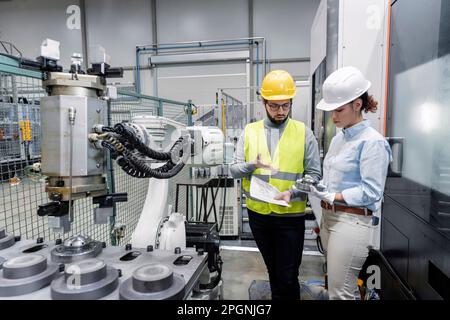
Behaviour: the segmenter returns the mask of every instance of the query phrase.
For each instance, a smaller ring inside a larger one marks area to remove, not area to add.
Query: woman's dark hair
[[[362,105],[361,112],[363,111],[366,113],[370,112],[375,113],[377,109],[378,103],[374,98],[373,96],[368,94],[368,92],[366,92],[358,98],[362,99]]]

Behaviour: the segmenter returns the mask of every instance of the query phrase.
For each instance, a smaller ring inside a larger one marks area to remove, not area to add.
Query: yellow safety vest
[[[263,120],[249,124],[245,128],[245,162],[254,161],[259,153],[263,162],[269,164],[278,169],[275,174],[266,169],[256,169],[252,174],[274,186],[282,192],[292,188],[296,181],[302,177],[304,170],[305,126],[302,122],[290,119],[289,118],[286,127],[277,145],[274,155],[274,159],[271,158],[267,143]],[[263,214],[277,213],[278,214],[303,213],[306,207],[306,201],[294,200],[290,202],[290,207],[281,206],[260,201],[250,196],[250,179],[244,178],[242,183],[246,196],[246,202],[247,208],[258,213]]]

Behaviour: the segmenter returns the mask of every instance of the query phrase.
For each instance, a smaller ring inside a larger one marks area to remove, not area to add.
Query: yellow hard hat
[[[269,100],[282,100],[289,99],[293,98],[296,94],[296,88],[295,83],[291,75],[287,71],[281,70],[273,70],[266,75],[262,83],[261,91],[261,95],[264,99]]]

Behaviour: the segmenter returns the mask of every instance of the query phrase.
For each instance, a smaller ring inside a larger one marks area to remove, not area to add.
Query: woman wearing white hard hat
[[[317,109],[331,112],[334,124],[342,130],[333,138],[323,163],[323,177],[321,184],[326,187],[322,192],[313,187],[309,194],[320,198],[322,209],[321,236],[327,259],[328,291],[330,299],[360,299],[357,283],[359,273],[368,255],[372,239],[372,233],[378,220],[375,215],[380,210],[391,151],[387,142],[383,136],[370,126],[369,120],[364,120],[363,113],[375,112],[378,104],[368,92],[371,84],[356,67],[343,67],[330,75],[325,81],[323,87],[323,99],[317,104]]]

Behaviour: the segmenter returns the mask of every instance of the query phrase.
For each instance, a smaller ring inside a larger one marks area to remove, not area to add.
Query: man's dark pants
[[[262,255],[268,271],[273,300],[291,300],[300,299],[300,290],[298,278],[304,244],[305,222],[304,216],[290,217],[279,217],[271,215],[263,215],[248,209],[249,223],[253,236]]]

